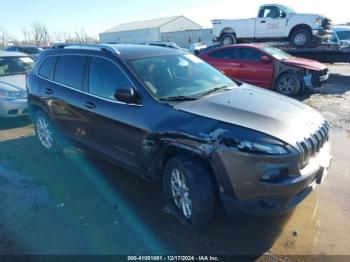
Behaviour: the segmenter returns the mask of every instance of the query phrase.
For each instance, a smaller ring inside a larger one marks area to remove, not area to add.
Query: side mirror
[[[259,60],[264,63],[270,63],[271,61],[269,57],[267,56],[261,56]]]
[[[114,98],[119,101],[122,102],[129,104],[140,104],[140,100],[139,96],[135,93],[134,88],[130,87],[123,87],[116,89],[116,90],[114,94]]]

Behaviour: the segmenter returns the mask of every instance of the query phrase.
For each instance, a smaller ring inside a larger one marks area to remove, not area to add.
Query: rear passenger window
[[[82,89],[82,85],[84,70],[87,57],[85,56],[63,55],[65,56],[60,56],[57,62],[56,67],[55,73],[54,80],[59,83],[73,88],[81,90]]]
[[[103,98],[111,99],[115,100],[114,95],[115,92],[118,87],[126,87],[131,86],[130,82],[119,68],[113,63],[105,59],[99,58],[91,58],[91,61],[89,71],[89,93],[99,96]]]
[[[211,57],[222,59],[234,59],[235,57],[235,49],[231,48],[226,48],[222,50],[218,50],[211,53],[208,55]]]
[[[42,64],[38,72],[39,75],[50,80],[54,79],[53,78],[53,74],[57,57],[53,56],[46,59]]]

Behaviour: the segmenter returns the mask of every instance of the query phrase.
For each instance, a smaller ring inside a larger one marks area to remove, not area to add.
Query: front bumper
[[[324,83],[328,80],[329,76],[329,70],[327,69],[320,71],[307,72],[304,76],[303,78],[304,86],[307,88],[312,88],[321,87],[323,83]]]
[[[238,210],[244,213],[260,215],[269,215],[283,213],[288,211],[298,205],[316,186],[322,182],[328,171],[331,161],[330,146],[328,141],[316,155],[310,159],[308,164],[301,169],[298,155],[281,157],[258,157],[240,152],[229,152],[229,151],[218,153],[223,164],[224,169],[233,189],[233,194],[228,193],[222,189],[221,194],[221,199],[226,212],[230,216],[234,216]],[[285,170],[287,175],[282,180],[273,182],[262,182],[262,176],[272,170]]]
[[[312,34],[314,37],[323,38],[331,38],[333,32],[332,30],[322,29],[314,29],[312,30]]]
[[[28,110],[27,99],[16,99],[14,100],[0,100],[0,117],[10,118],[15,117],[24,116],[28,115]]]

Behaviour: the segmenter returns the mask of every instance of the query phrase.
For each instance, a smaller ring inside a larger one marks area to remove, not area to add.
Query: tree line
[[[95,36],[88,35],[84,29],[71,33],[60,31],[55,31],[49,32],[49,31],[46,25],[40,22],[35,22],[29,26],[24,26],[22,29],[22,39],[18,39],[5,30],[0,27],[0,48],[5,48],[11,45],[28,45],[45,46],[49,46],[55,43],[63,43],[67,42],[78,43],[97,43],[99,39]]]

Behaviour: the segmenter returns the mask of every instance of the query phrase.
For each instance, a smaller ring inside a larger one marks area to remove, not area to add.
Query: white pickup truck
[[[220,19],[212,20],[214,41],[220,41],[222,45],[227,45],[234,44],[238,42],[257,41],[263,42],[280,41],[284,41],[288,40],[291,46],[303,48],[306,47],[313,47],[319,45],[322,39],[329,37],[331,34],[330,25],[331,27],[331,20],[323,16],[315,14],[299,14],[287,6],[274,4],[267,4],[260,7],[257,18],[232,20]]]

